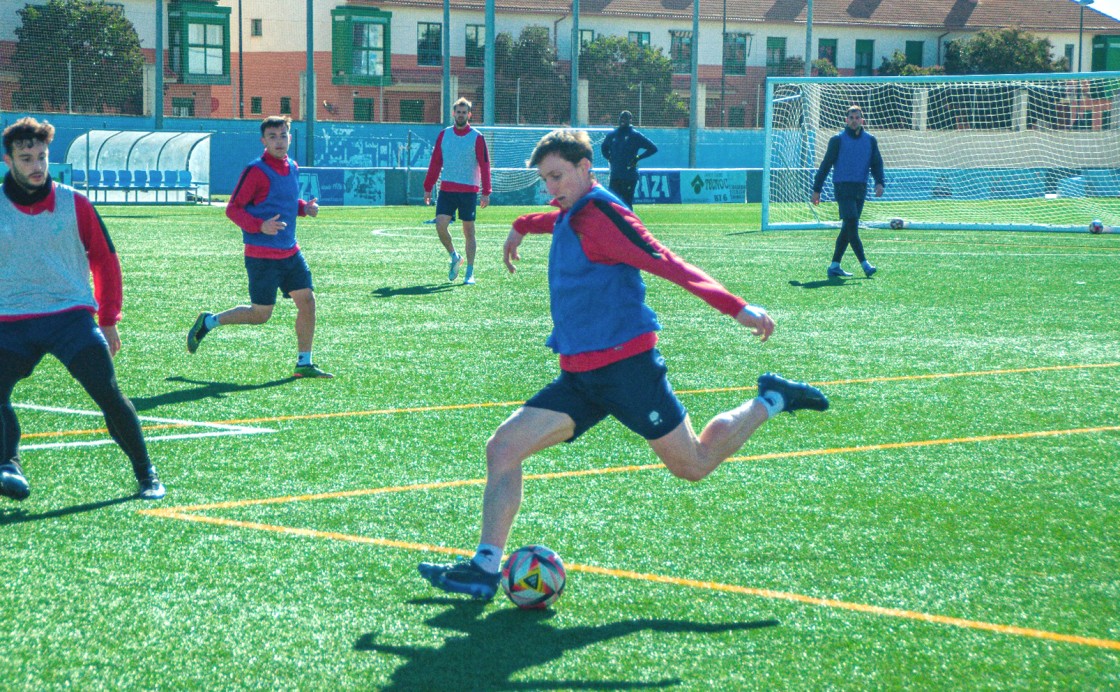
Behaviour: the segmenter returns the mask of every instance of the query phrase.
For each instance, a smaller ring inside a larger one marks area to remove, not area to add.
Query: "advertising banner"
[[[299,173],[300,197],[306,201],[314,197],[320,206],[384,206],[386,196],[385,169],[342,168],[309,167],[301,168]]]

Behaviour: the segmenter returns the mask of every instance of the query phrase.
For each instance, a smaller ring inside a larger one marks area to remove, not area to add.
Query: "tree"
[[[882,76],[908,76],[941,75],[945,73],[944,67],[938,66],[921,67],[908,63],[906,56],[900,51],[896,49],[890,58],[884,57],[877,73]]]
[[[660,48],[652,49],[618,36],[600,36],[585,47],[580,59],[580,76],[588,81],[588,110],[589,122],[597,124],[614,124],[621,110],[630,110],[643,125],[675,126],[687,123],[688,109],[683,99],[672,90],[672,69],[670,60]]]
[[[495,122],[542,124],[554,124],[566,122],[570,115],[570,79],[558,69],[556,52],[550,41],[549,28],[541,26],[526,26],[516,42],[510,33],[499,33],[495,41]]]
[[[46,4],[28,5],[17,11],[22,24],[14,30],[18,40],[12,59],[19,75],[19,88],[13,95],[14,106],[28,110],[65,110],[71,106],[75,112],[112,112],[140,114],[143,107],[142,77],[144,61],[137,32],[119,5],[83,0],[49,0]]]
[[[970,38],[949,41],[946,48],[945,73],[950,74],[1005,74],[1042,73],[1058,71],[1061,66],[1060,62],[1051,60],[1052,46],[1048,39],[1039,37],[1017,28],[983,30]]]
[[[839,75],[838,71],[831,61],[826,58],[822,58],[813,61],[812,66],[814,74],[821,77],[836,77]]]

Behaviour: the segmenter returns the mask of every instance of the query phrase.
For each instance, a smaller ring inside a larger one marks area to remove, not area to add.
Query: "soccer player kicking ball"
[[[84,388],[104,414],[109,433],[129,457],[142,499],[158,500],[166,493],[150,460],[135,407],[118,388],[112,358],[122,347],[116,324],[121,320],[122,278],[119,261],[104,224],[89,200],[72,188],[53,182],[48,173],[49,147],[55,133],[52,125],[26,116],[3,130],[4,161],[10,169],[4,180],[0,204],[0,342],[0,494],[18,501],[27,498],[31,492],[17,452],[21,433],[11,400],[15,383],[29,376],[47,352],[56,357]]]
[[[494,597],[499,581],[500,561],[522,498],[522,462],[532,454],[562,442],[571,442],[610,414],[645,439],[671,473],[686,480],[700,481],[738,450],[765,421],[783,411],[828,409],[828,400],[817,388],[767,372],[758,378],[758,396],[712,419],[698,436],[668,381],[666,365],[656,346],[659,323],[646,302],[641,270],[673,281],[750,330],[764,342],[771,335],[775,324],[766,311],[728,292],[720,283],[666,249],[615,195],[596,183],[591,172],[593,149],[586,131],[556,130],[539,140],[529,164],[536,167],[559,211],[526,215],[516,220],[504,246],[505,265],[512,274],[519,247],[527,233],[552,233],[548,275],[554,328],[547,344],[559,354],[561,374],[503,422],[486,445],[487,479],[484,495],[481,540],[473,559],[447,564],[420,563],[420,575],[439,589],[486,599]]]

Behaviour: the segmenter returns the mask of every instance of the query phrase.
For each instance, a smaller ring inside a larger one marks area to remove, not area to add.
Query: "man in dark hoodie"
[[[601,145],[601,152],[610,165],[609,189],[617,195],[629,208],[633,209],[633,200],[635,188],[638,181],[638,162],[657,153],[658,149],[648,138],[631,126],[632,114],[625,110],[620,113],[618,127],[605,137]]]

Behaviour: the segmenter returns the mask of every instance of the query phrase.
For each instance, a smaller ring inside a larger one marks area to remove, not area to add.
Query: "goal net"
[[[842,130],[847,108],[857,104],[863,111],[867,130],[876,135],[885,165],[885,196],[875,199],[870,186],[861,221],[865,226],[898,228],[1084,231],[1096,219],[1109,228],[1120,225],[1120,72],[1101,73],[940,77],[774,78],[767,81],[762,221],[763,229],[831,228],[840,225],[829,175],[818,207],[810,203],[814,176],[824,156],[830,137]]]
[[[527,167],[527,163],[536,145],[542,137],[556,128],[533,127],[474,126],[485,138],[491,159],[492,177],[492,185],[494,192],[502,192],[535,191],[539,180],[536,169]],[[606,162],[602,160],[600,148],[603,140],[612,129],[606,128],[582,128],[589,134],[595,155],[595,167],[606,167]]]

